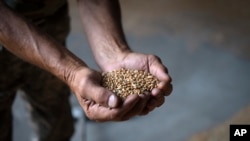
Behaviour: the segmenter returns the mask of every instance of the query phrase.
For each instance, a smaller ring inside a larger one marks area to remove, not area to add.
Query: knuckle
[[[164,104],[165,100],[164,98],[161,98],[156,106],[157,107],[159,107]]]
[[[86,111],[88,112],[85,112],[86,117],[91,120],[95,120],[94,116],[90,113],[92,112]]]
[[[107,104],[108,98],[107,100],[105,91],[99,90],[100,91],[96,91],[95,94],[93,94],[94,101],[99,104],[103,106],[107,106]]]
[[[172,80],[171,76],[167,75],[166,77],[166,81],[167,83],[171,83],[172,81]]]
[[[117,111],[118,112],[114,112],[111,114],[110,115],[109,119],[112,120],[121,121],[122,119],[122,114],[121,113]]]
[[[94,97],[95,101],[99,104],[103,105],[104,101],[103,97],[102,99],[103,92],[100,91],[96,93],[95,92]]]
[[[150,54],[149,57],[149,59],[153,60],[157,60],[157,61],[161,62],[161,61],[160,57],[157,56],[153,54]]]
[[[171,83],[170,85],[167,89],[164,95],[167,96],[171,94],[173,90],[173,87]]]

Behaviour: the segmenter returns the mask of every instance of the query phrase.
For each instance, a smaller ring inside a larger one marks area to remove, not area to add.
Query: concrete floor
[[[246,0],[238,1],[226,1],[206,0],[202,1],[196,0],[163,0],[147,1],[139,0],[135,1],[131,0],[121,0],[121,4],[123,12],[123,23],[125,32],[129,43],[132,49],[139,52],[157,54],[168,68],[173,80],[174,90],[171,96],[168,97],[165,104],[148,115],[143,117],[137,117],[128,121],[119,123],[115,122],[99,123],[91,122],[85,123],[82,111],[73,96],[72,99],[73,113],[78,119],[76,126],[77,131],[71,141],[150,141],[154,140],[161,141],[185,141],[191,136],[196,133],[210,128],[225,121],[250,103],[250,74],[250,10],[248,6],[250,2]],[[85,60],[90,67],[98,69],[92,57],[83,33],[79,19],[75,2],[70,1],[72,19],[72,30],[68,38],[67,44],[72,51],[81,58]],[[15,119],[14,141],[26,141],[35,136],[28,124],[28,114],[24,108],[24,104],[18,96],[13,108]]]

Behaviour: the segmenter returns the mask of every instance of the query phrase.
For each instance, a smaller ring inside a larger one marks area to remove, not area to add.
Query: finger
[[[157,63],[156,64],[155,63],[153,67],[152,65],[152,70],[151,70],[153,75],[154,75],[161,81],[168,82],[166,83],[171,83],[172,81],[172,79],[169,75],[167,70],[166,67],[161,64]]]
[[[148,113],[152,111],[150,110],[149,110],[146,106],[140,114],[138,115],[143,116],[144,116],[148,114]]]
[[[125,109],[119,112],[123,113],[122,114],[120,119],[118,120],[125,121],[123,120],[128,120],[131,116],[129,117],[124,115],[128,115],[129,112],[130,114],[130,110],[131,112],[133,108],[136,107],[136,106],[139,102],[140,101],[140,97],[138,95],[134,94],[129,96],[125,99],[125,100],[122,106],[122,109]]]
[[[150,99],[150,100],[147,104],[146,106],[140,114],[141,115],[145,115],[154,110],[157,106],[155,105],[157,105],[157,101],[154,99]]]
[[[169,96],[172,92],[173,90],[173,86],[174,85],[170,84],[169,85],[165,91],[163,91],[163,95],[165,96]]]
[[[173,85],[172,84],[168,84],[168,85],[163,82],[160,82],[157,86],[157,88],[154,88],[152,91],[152,95],[156,97],[159,95],[168,96],[172,93],[173,89]],[[165,86],[166,85],[168,86]]]
[[[129,111],[134,107],[139,100],[139,97],[134,95],[127,98],[123,103],[121,107],[117,108],[110,108],[104,107],[100,105],[96,104],[91,104],[87,103],[86,102],[84,106],[89,106],[88,108],[84,108],[85,112],[90,119],[95,120],[100,122],[107,121],[121,121],[125,119],[121,118]]]
[[[153,63],[150,67],[150,72],[160,81],[158,85],[157,84],[157,88],[161,89],[161,91],[163,91],[165,95],[169,95],[172,91],[172,86],[171,81],[172,83],[172,78],[168,75],[166,67],[161,64],[162,63],[157,62],[155,63]]]
[[[107,89],[104,88],[95,84],[89,84],[87,93],[86,94],[86,98],[87,98],[95,102],[96,103],[101,105],[105,107],[113,108],[118,107],[121,102],[120,98],[117,98],[119,97]]]
[[[149,70],[152,74],[157,75],[161,78],[167,77],[165,76],[168,74],[168,70],[163,64],[158,56],[149,56]]]
[[[134,107],[128,112],[123,116],[123,119],[128,119],[134,116],[139,115],[140,115],[143,110],[144,108],[145,110],[146,104],[147,104],[150,97],[150,95],[148,94],[142,94],[138,96],[140,97],[140,99]]]
[[[161,61],[161,59],[157,56],[149,56],[150,65],[149,68],[150,73],[151,73],[157,77],[160,81],[165,81],[171,83],[171,78],[168,74],[168,70],[163,64]]]
[[[151,106],[150,108],[148,105],[149,101],[139,115],[142,116],[147,115],[149,112],[153,111],[155,107]]]
[[[148,54],[148,57],[149,61],[155,63],[156,62],[162,64],[162,61],[160,57],[155,55],[150,54],[149,56]]]
[[[152,92],[160,93],[156,95],[157,96],[150,94],[152,95],[150,99],[148,101],[145,107],[140,114],[141,115],[145,115],[152,111],[153,110],[157,107],[159,107],[164,104],[165,100],[164,96],[163,95],[159,89],[156,89]],[[156,92],[157,91],[159,92]]]
[[[151,109],[156,107],[160,107],[165,101],[165,100],[164,96],[160,96],[156,97],[152,97],[152,100],[151,98],[147,105],[147,107]]]

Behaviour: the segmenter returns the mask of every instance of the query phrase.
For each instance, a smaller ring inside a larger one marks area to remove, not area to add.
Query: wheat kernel
[[[152,91],[153,88],[156,88],[159,82],[156,77],[149,73],[141,70],[131,70],[122,68],[122,69],[109,72],[102,73],[102,86],[108,89],[116,94],[123,99],[132,94],[137,94],[137,95]]]

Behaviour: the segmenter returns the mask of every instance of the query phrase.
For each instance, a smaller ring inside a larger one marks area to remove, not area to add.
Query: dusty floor
[[[132,49],[139,52],[150,53],[158,55],[167,66],[173,78],[174,90],[171,96],[168,97],[165,104],[148,115],[144,117],[137,117],[127,122],[117,123],[110,122],[106,123],[99,123],[89,122],[85,124],[83,114],[74,98],[72,96],[72,103],[74,115],[79,119],[76,125],[76,133],[72,141],[135,141],[151,141],[157,139],[157,141],[183,141],[187,140],[195,134],[208,130],[210,131],[215,128],[224,123],[224,129],[228,128],[228,124],[232,124],[233,120],[229,120],[242,109],[250,104],[250,90],[249,86],[250,82],[250,11],[249,6],[250,2],[246,0],[237,1],[229,0],[218,1],[214,0],[206,0],[202,1],[196,0],[163,0],[147,1],[139,0],[135,1],[131,0],[121,0],[121,4],[123,12],[123,23],[125,32],[129,43]],[[98,69],[93,59],[83,34],[76,5],[74,1],[70,1],[71,6],[72,24],[72,31],[69,36],[67,44],[74,53],[86,61],[89,66],[93,68]],[[32,131],[28,125],[28,115],[23,107],[23,103],[18,96],[14,106],[15,124],[14,141],[26,141],[30,138],[34,138]],[[249,109],[245,112],[241,113],[245,117],[249,117]],[[204,138],[195,138],[196,140],[203,141]],[[249,120],[244,121],[242,122],[250,124]],[[225,136],[218,132],[217,136]],[[226,138],[219,141],[227,141]]]
[[[239,124],[239,125],[248,123],[249,125],[250,121],[250,105],[243,109],[231,118],[228,120],[222,123],[217,126],[206,131],[204,131],[200,133],[196,134],[192,137],[191,137],[189,141],[229,141],[229,137],[230,137],[228,125],[231,124]]]

